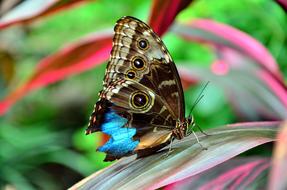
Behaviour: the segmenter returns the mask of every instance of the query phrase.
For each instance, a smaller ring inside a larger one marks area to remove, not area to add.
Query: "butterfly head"
[[[190,116],[186,118],[185,117],[183,121],[178,121],[175,128],[172,132],[175,138],[180,140],[180,139],[184,138],[184,137],[189,135],[190,133],[189,127],[191,126],[192,127],[195,125],[193,116],[190,115]]]

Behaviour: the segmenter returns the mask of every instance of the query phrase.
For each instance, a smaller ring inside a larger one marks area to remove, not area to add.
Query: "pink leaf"
[[[285,11],[286,13],[287,11],[287,0],[276,0],[276,1]]]
[[[237,84],[237,88],[241,88],[238,84],[242,84],[243,89],[235,89],[231,86],[234,89],[225,89],[230,99],[238,110],[242,113],[247,113],[254,119],[254,113],[260,113],[264,118],[273,119],[285,118],[287,114],[287,89],[281,77],[282,76],[277,64],[271,55],[264,46],[248,35],[229,26],[209,20],[200,20],[196,20],[188,24],[182,24],[174,26],[172,30],[177,34],[185,39],[208,43],[214,47],[215,54],[218,58],[211,64],[211,72],[219,77],[222,76],[229,80],[234,80],[234,84]],[[257,91],[258,95],[263,97],[259,99],[254,96],[252,97],[254,87],[252,87],[250,81],[252,77],[253,79],[252,85],[259,85],[255,83],[261,83],[261,90],[266,91],[267,88],[269,92],[265,94]],[[241,105],[247,104],[243,102],[246,101],[251,102],[249,110]],[[266,107],[266,103],[271,105],[274,109],[273,113],[267,105]],[[187,79],[183,79],[185,86],[187,83]],[[268,99],[268,96],[274,99],[273,102]],[[195,78],[196,74],[190,73],[193,77],[191,78]],[[240,74],[243,77],[232,77]],[[204,75],[199,78],[209,77]],[[265,100],[262,102],[259,100]],[[279,99],[279,105],[277,104]],[[182,71],[186,73],[187,71]]]
[[[286,175],[287,167],[287,122],[285,121],[282,125],[277,136],[277,140],[272,162],[272,168],[271,172],[270,179],[269,189],[287,189],[287,173]]]
[[[150,25],[156,33],[160,36],[164,34],[168,29],[173,22],[178,13],[187,7],[192,1],[193,0],[154,0],[150,17],[149,22]]]
[[[219,190],[224,189],[247,189],[252,187],[255,183],[259,181],[262,183],[262,177],[265,171],[266,172],[270,165],[270,160],[263,158],[257,159],[259,158],[236,158],[223,163],[212,168],[206,171],[199,174],[186,179],[175,183],[164,188],[165,190],[188,189],[198,189],[202,190],[217,189]],[[264,186],[266,182],[263,184],[255,184],[258,185]]]
[[[227,66],[229,70],[227,74],[223,76],[216,73],[207,68],[192,66],[187,66],[179,65],[178,68],[179,73],[185,87],[192,84],[196,81],[211,81],[211,84],[216,86],[224,91],[226,96],[230,101],[234,107],[235,110],[240,117],[245,120],[253,120],[264,119],[281,120],[287,117],[287,108],[284,103],[281,98],[285,96],[286,98],[286,93],[284,93],[284,88],[273,78],[269,80],[274,83],[267,85],[265,80],[262,80],[261,73],[257,73],[247,68],[243,70],[231,68]],[[206,94],[206,98],[212,98],[212,96],[207,93]],[[272,88],[278,88],[275,93]],[[283,95],[281,93],[282,91]]]
[[[112,33],[105,32],[105,35],[99,33],[89,37],[76,43],[70,45],[62,49],[58,52],[42,60],[38,65],[31,77],[24,83],[14,90],[4,98],[4,100],[0,101],[0,115],[2,115],[18,100],[31,91],[63,79],[67,77],[90,69],[97,65],[102,63],[108,59],[110,52],[112,44]]]
[[[274,92],[275,95],[279,98],[283,105],[287,108],[287,91],[286,87],[282,81],[275,78],[274,78],[272,74],[267,71],[259,71],[257,74],[265,83],[269,88],[270,90]]]
[[[24,23],[28,23],[40,17],[49,15],[50,14],[57,12],[61,10],[69,8],[85,1],[85,0],[53,0],[38,1],[32,0],[26,0],[21,3],[15,7],[3,16],[0,20],[0,29],[2,29],[11,26],[15,24]]]
[[[186,24],[175,25],[172,29],[175,33],[184,38],[190,40],[194,40],[202,42],[207,42],[217,46],[224,46],[232,49],[247,56],[254,61],[259,65],[274,74],[276,78],[281,79],[281,73],[276,62],[271,55],[264,46],[254,39],[246,34],[236,29],[226,25],[210,20],[202,19],[198,19]]]
[[[246,58],[232,49],[224,47],[225,48],[221,47],[216,49],[220,59],[219,61],[215,61],[212,65],[213,72],[219,72],[219,71],[214,70],[214,68],[218,68],[220,65],[220,72],[221,72],[225,72],[226,77],[229,69],[230,71],[233,67],[233,70],[243,70],[248,74],[258,77],[261,81],[265,83],[266,87],[270,89],[280,100],[283,106],[284,105],[287,109],[287,90],[285,85],[283,81],[275,77],[269,70],[255,67],[252,67],[253,62]],[[224,73],[214,73],[217,74],[222,74]],[[225,67],[221,66],[225,64]]]

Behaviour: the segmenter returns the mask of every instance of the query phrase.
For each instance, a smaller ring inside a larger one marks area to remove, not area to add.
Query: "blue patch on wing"
[[[102,146],[98,148],[98,151],[105,152],[111,154],[116,157],[121,157],[126,155],[130,153],[136,148],[139,143],[139,141],[135,141],[134,142],[133,137],[136,133],[136,129],[134,128],[129,128],[123,127],[127,122],[128,120],[120,116],[110,109],[109,111],[105,113],[105,117],[104,121],[101,126],[101,131],[111,136],[108,142]]]

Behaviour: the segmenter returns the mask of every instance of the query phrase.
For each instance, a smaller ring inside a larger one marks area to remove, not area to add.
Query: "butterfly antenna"
[[[208,81],[204,86],[201,91],[194,103],[193,106],[192,106],[188,116],[190,119],[193,109],[194,111],[195,106],[199,103],[204,96],[204,94],[203,93],[206,88],[210,82]]]
[[[189,119],[193,120],[192,118],[192,114],[191,116],[193,109],[194,111],[195,106],[199,103],[204,96],[203,93],[204,91],[207,87],[210,82],[208,81],[204,86],[201,91],[199,95],[195,101],[192,107],[188,116]],[[194,123],[193,122],[193,127],[195,126],[199,129],[201,133],[207,136],[209,135],[203,131],[200,127],[200,126]],[[193,130],[191,130],[194,135],[196,136]]]

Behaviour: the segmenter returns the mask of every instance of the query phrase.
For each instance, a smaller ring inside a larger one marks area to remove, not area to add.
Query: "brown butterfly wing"
[[[115,33],[110,60],[108,64],[104,81],[104,90],[113,81],[122,78],[129,78],[142,84],[155,91],[156,94],[163,98],[164,101],[169,110],[175,118],[173,119],[183,119],[185,108],[182,86],[176,67],[167,49],[159,37],[154,33],[150,27],[143,22],[133,17],[122,17],[117,23],[114,29]],[[140,59],[145,65],[141,68],[137,68]],[[139,44],[146,41],[146,47],[142,48]]]
[[[115,33],[111,55],[106,71],[104,80],[103,89],[100,93],[100,100],[96,103],[94,111],[91,117],[87,133],[98,131],[105,131],[103,124],[112,123],[117,127],[117,120],[107,121],[107,114],[111,114],[114,109],[119,116],[126,119],[128,123],[117,129],[127,128],[127,132],[122,136],[128,136],[127,140],[131,137],[135,140],[130,143],[140,142],[135,149],[124,150],[125,142],[121,145],[110,144],[106,146],[108,150],[104,150],[107,154],[106,160],[113,160],[135,152],[144,154],[148,154],[157,150],[168,143],[172,135],[171,131],[175,126],[177,121],[184,119],[184,104],[183,91],[177,70],[165,46],[158,36],[153,32],[151,28],[141,21],[135,18],[129,17],[123,17],[117,23],[115,27]],[[139,102],[136,101],[142,97],[137,97],[138,93],[146,98],[147,106],[141,107]],[[132,136],[128,135],[132,129],[136,129],[136,133]],[[108,132],[115,141],[115,132]]]
[[[110,108],[116,112],[123,117],[128,119],[128,127],[136,128],[136,133],[133,138],[140,141],[135,151],[141,151],[147,148],[153,148],[153,149],[161,147],[160,145],[164,144],[169,141],[172,134],[171,131],[175,126],[176,122],[164,102],[164,99],[158,95],[151,89],[135,81],[128,79],[120,79],[111,83],[100,95],[101,99],[108,100],[111,104]]]

